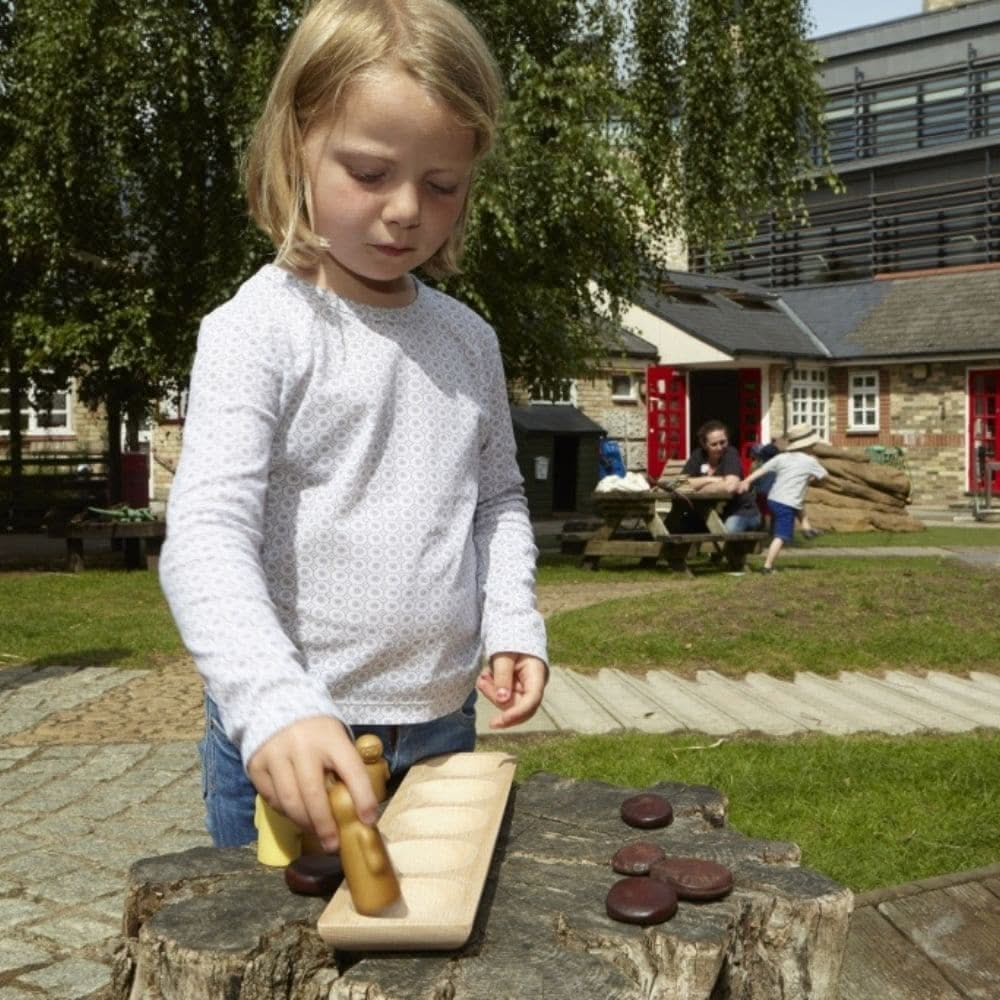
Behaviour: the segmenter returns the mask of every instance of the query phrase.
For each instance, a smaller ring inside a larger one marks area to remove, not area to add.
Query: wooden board
[[[1000,937],[1000,900],[982,885],[973,882],[881,903],[878,911],[889,920],[929,958],[961,995],[979,1000],[996,1000],[1000,995],[1000,961],[996,944]]]
[[[341,885],[319,919],[318,932],[333,947],[349,951],[426,949],[442,950],[462,947],[471,932],[515,771],[516,758],[499,753],[458,753],[432,758],[412,767],[377,823],[400,882],[402,899],[377,916],[362,916],[355,910],[346,884]]]
[[[954,990],[926,956],[914,948],[905,937],[871,906],[854,910],[841,973],[839,1000],[962,1000],[961,995]]]

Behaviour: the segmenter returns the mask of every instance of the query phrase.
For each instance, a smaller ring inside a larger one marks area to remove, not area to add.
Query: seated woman
[[[729,433],[724,423],[711,419],[699,428],[697,434],[700,445],[693,450],[682,471],[688,478],[688,487],[694,490],[725,490],[731,496],[720,515],[724,522],[725,532],[755,531],[761,526],[762,518],[753,495],[748,493],[738,494],[737,488],[742,478],[742,466],[737,449],[729,444]],[[701,519],[693,510],[685,510],[675,503],[667,518],[669,531],[706,531]]]

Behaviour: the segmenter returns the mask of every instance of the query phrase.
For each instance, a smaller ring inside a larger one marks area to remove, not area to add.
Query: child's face
[[[316,125],[305,137],[305,160],[311,181],[315,231],[330,243],[322,262],[320,282],[347,298],[378,305],[399,305],[413,297],[407,273],[428,259],[446,242],[462,210],[474,163],[475,137],[473,130],[457,123],[449,109],[400,68],[386,67],[373,77],[359,79],[349,87],[335,121]]]

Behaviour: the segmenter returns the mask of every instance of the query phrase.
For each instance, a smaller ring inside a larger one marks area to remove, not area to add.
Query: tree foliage
[[[269,0],[0,0],[0,260],[12,280],[0,299],[0,343],[18,351],[28,373],[78,377],[85,398],[134,415],[188,371],[199,317],[224,299],[270,251],[247,222],[239,178],[239,159],[299,4]],[[613,309],[625,303],[647,268],[664,264],[663,235],[683,233],[701,245],[719,246],[771,205],[796,212],[798,180],[819,130],[822,99],[805,33],[804,0],[634,0],[626,7],[609,0],[468,0],[467,8],[491,42],[508,83],[509,101],[500,149],[484,166],[470,223],[466,272],[445,284],[496,324],[510,376],[546,383],[585,372],[600,350],[592,288],[603,288]]]

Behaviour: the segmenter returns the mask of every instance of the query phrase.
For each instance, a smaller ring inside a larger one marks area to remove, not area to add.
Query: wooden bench
[[[665,559],[670,568],[691,575],[688,560],[701,544],[713,544],[731,570],[738,572],[744,569],[747,556],[757,551],[760,544],[768,540],[770,535],[762,530],[747,532],[721,533],[714,532],[671,534],[656,538],[634,540],[593,538],[586,544],[582,561],[584,565],[596,570],[602,556],[628,556],[640,558],[640,565],[652,566],[661,558]]]
[[[67,571],[75,573],[84,569],[84,540],[91,539],[122,540],[124,544],[125,562],[127,569],[147,568],[154,571],[158,564],[159,554],[166,532],[166,523],[162,521],[139,521],[135,522],[85,522],[68,525],[60,531],[49,532],[51,537],[65,537],[67,549]]]

